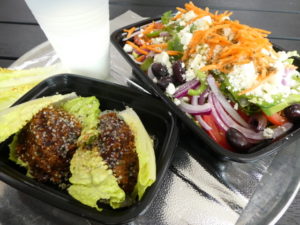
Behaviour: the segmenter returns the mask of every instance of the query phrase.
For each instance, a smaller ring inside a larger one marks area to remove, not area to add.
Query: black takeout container
[[[145,87],[149,92],[158,97],[178,116],[183,123],[185,127],[189,128],[193,132],[194,136],[200,140],[205,142],[208,146],[212,153],[222,160],[230,160],[240,162],[248,162],[255,161],[273,153],[277,151],[286,145],[294,141],[299,138],[300,132],[299,125],[294,125],[293,129],[283,136],[273,141],[268,140],[253,147],[249,149],[248,153],[243,153],[233,152],[226,149],[219,145],[200,127],[189,117],[175,105],[173,101],[165,95],[163,91],[141,70],[139,65],[135,63],[123,49],[125,42],[121,40],[125,37],[121,34],[123,34],[125,29],[129,29],[132,27],[140,27],[149,23],[160,20],[160,18],[151,18],[132,24],[128,25],[117,30],[112,33],[111,37],[111,41],[116,48],[125,59],[131,66],[133,70],[133,74],[137,81]],[[300,68],[300,59],[295,56],[294,63],[295,65]],[[275,50],[282,50],[279,46],[274,46]],[[199,152],[201,149],[201,142],[199,142]]]
[[[84,205],[77,201],[67,194],[68,193],[50,185],[40,183],[30,178],[25,175],[25,170],[9,160],[8,157],[9,150],[7,145],[11,142],[11,138],[7,140],[0,145],[0,179],[12,186],[34,197],[44,201],[54,206],[86,218],[106,224],[118,224],[127,223],[131,221],[136,217],[145,213],[159,190],[171,161],[177,142],[178,131],[174,117],[167,107],[160,101],[151,96],[126,87],[94,79],[85,78],[81,76],[70,75],[66,74],[52,77],[40,83],[15,103],[15,105],[37,98],[44,96],[50,96],[58,93],[63,94],[72,92],[76,92],[78,96],[95,96],[100,100],[100,110],[123,110],[127,106],[132,107],[139,116],[150,136],[154,138],[154,143],[156,159],[157,178],[155,183],[149,187],[141,200],[135,204],[127,208],[119,209],[115,210],[107,208],[100,212],[94,209]]]

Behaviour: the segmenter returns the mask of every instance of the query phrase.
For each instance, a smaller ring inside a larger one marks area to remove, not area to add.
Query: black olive
[[[234,128],[229,128],[226,132],[226,138],[228,142],[234,149],[243,151],[248,149],[251,145],[248,141],[247,139],[241,132]]]
[[[185,69],[183,65],[182,61],[178,60],[179,61],[175,61],[172,66],[173,74],[173,78],[175,85],[179,85],[184,83],[185,80],[183,76],[185,73]]]
[[[169,84],[173,82],[173,81],[172,77],[164,77],[160,78],[157,82],[157,84],[161,89],[163,91],[165,91]]]
[[[153,63],[151,68],[154,76],[159,79],[162,77],[164,77],[168,75],[168,71],[166,66],[160,63]]]
[[[300,104],[294,104],[284,109],[284,113],[288,120],[291,122],[295,123],[300,122]]]

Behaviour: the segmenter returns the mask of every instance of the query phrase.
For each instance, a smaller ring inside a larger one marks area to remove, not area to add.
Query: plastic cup
[[[29,0],[25,0],[30,9],[53,47],[64,65],[73,73],[87,76],[99,79],[103,79],[108,76],[109,68],[109,11],[108,0]]]

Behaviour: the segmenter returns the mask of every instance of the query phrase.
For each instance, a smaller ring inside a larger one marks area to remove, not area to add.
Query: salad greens
[[[300,118],[300,113],[293,113],[285,114],[284,110],[295,104],[300,104],[300,74],[293,64],[294,57],[298,57],[298,53],[281,51],[276,52],[267,37],[270,32],[262,29],[251,27],[230,19],[232,13],[227,11],[223,13],[211,13],[208,8],[202,9],[190,2],[185,4],[183,8],[177,7],[177,12],[173,14],[169,11],[163,14],[160,20],[145,25],[141,28],[135,28],[135,33],[127,33],[124,49],[135,60],[141,65],[141,69],[146,72],[161,89],[187,114],[200,126],[204,128],[215,141],[227,149],[233,148],[238,151],[267,139],[275,139],[288,131],[293,125],[295,118],[290,118],[291,114]],[[237,136],[245,136],[243,143],[250,143],[241,148],[235,144],[227,144],[233,140],[232,134],[241,133]],[[258,124],[263,124],[265,126],[253,127]],[[258,118],[262,120],[252,122]]]

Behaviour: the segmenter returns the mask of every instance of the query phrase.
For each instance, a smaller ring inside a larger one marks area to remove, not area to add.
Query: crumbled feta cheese
[[[188,69],[185,73],[185,77],[186,81],[189,81],[194,79],[195,78],[195,74],[193,70],[194,69]]]
[[[174,101],[175,105],[179,106],[181,103],[181,102],[178,98],[174,98],[173,103]]]
[[[251,63],[240,65],[236,65],[234,66],[232,71],[228,74],[229,81],[233,88],[233,91],[240,91],[244,89],[247,89],[253,86],[255,82],[258,75],[257,74],[255,70],[255,66],[254,66],[253,62],[249,62]]]
[[[193,12],[195,11],[190,10],[192,11],[190,11],[186,13],[182,16],[182,19],[187,22],[191,20],[192,19],[193,19],[198,16]]]
[[[193,24],[198,28],[195,30],[205,30],[209,28],[209,24],[210,25],[212,24],[212,20],[210,16],[205,16],[193,22]]]
[[[172,74],[172,65],[170,61],[169,56],[166,52],[163,51],[162,53],[158,54],[157,53],[154,57],[154,62],[156,63],[160,63],[166,66],[168,70],[169,74]]]
[[[229,41],[233,40],[234,36],[234,34],[231,29],[232,28],[223,28],[224,35],[229,39],[227,40],[231,40]]]
[[[185,26],[186,24],[186,22],[182,20],[180,20],[179,23],[180,26]]]
[[[193,34],[188,32],[184,32],[186,33],[180,33],[179,37],[181,42],[182,45],[183,43],[183,49],[186,50],[188,45],[190,42],[193,36]]]
[[[166,93],[171,96],[175,93],[176,89],[174,84],[173,83],[169,83],[169,84],[166,89]]]
[[[264,128],[263,135],[265,138],[269,138],[269,139],[273,138],[274,134],[274,131],[270,128],[266,128],[265,130]]]
[[[125,44],[123,48],[125,52],[129,53],[133,51],[133,47],[127,44]]]
[[[189,97],[185,96],[186,97],[182,97],[181,100],[185,102],[189,102],[190,101]]]
[[[154,44],[159,44],[164,43],[164,38],[162,37],[156,37],[158,38],[152,38],[151,40],[153,45]]]
[[[235,103],[234,108],[236,110],[238,110],[238,105],[239,107],[238,103]]]

